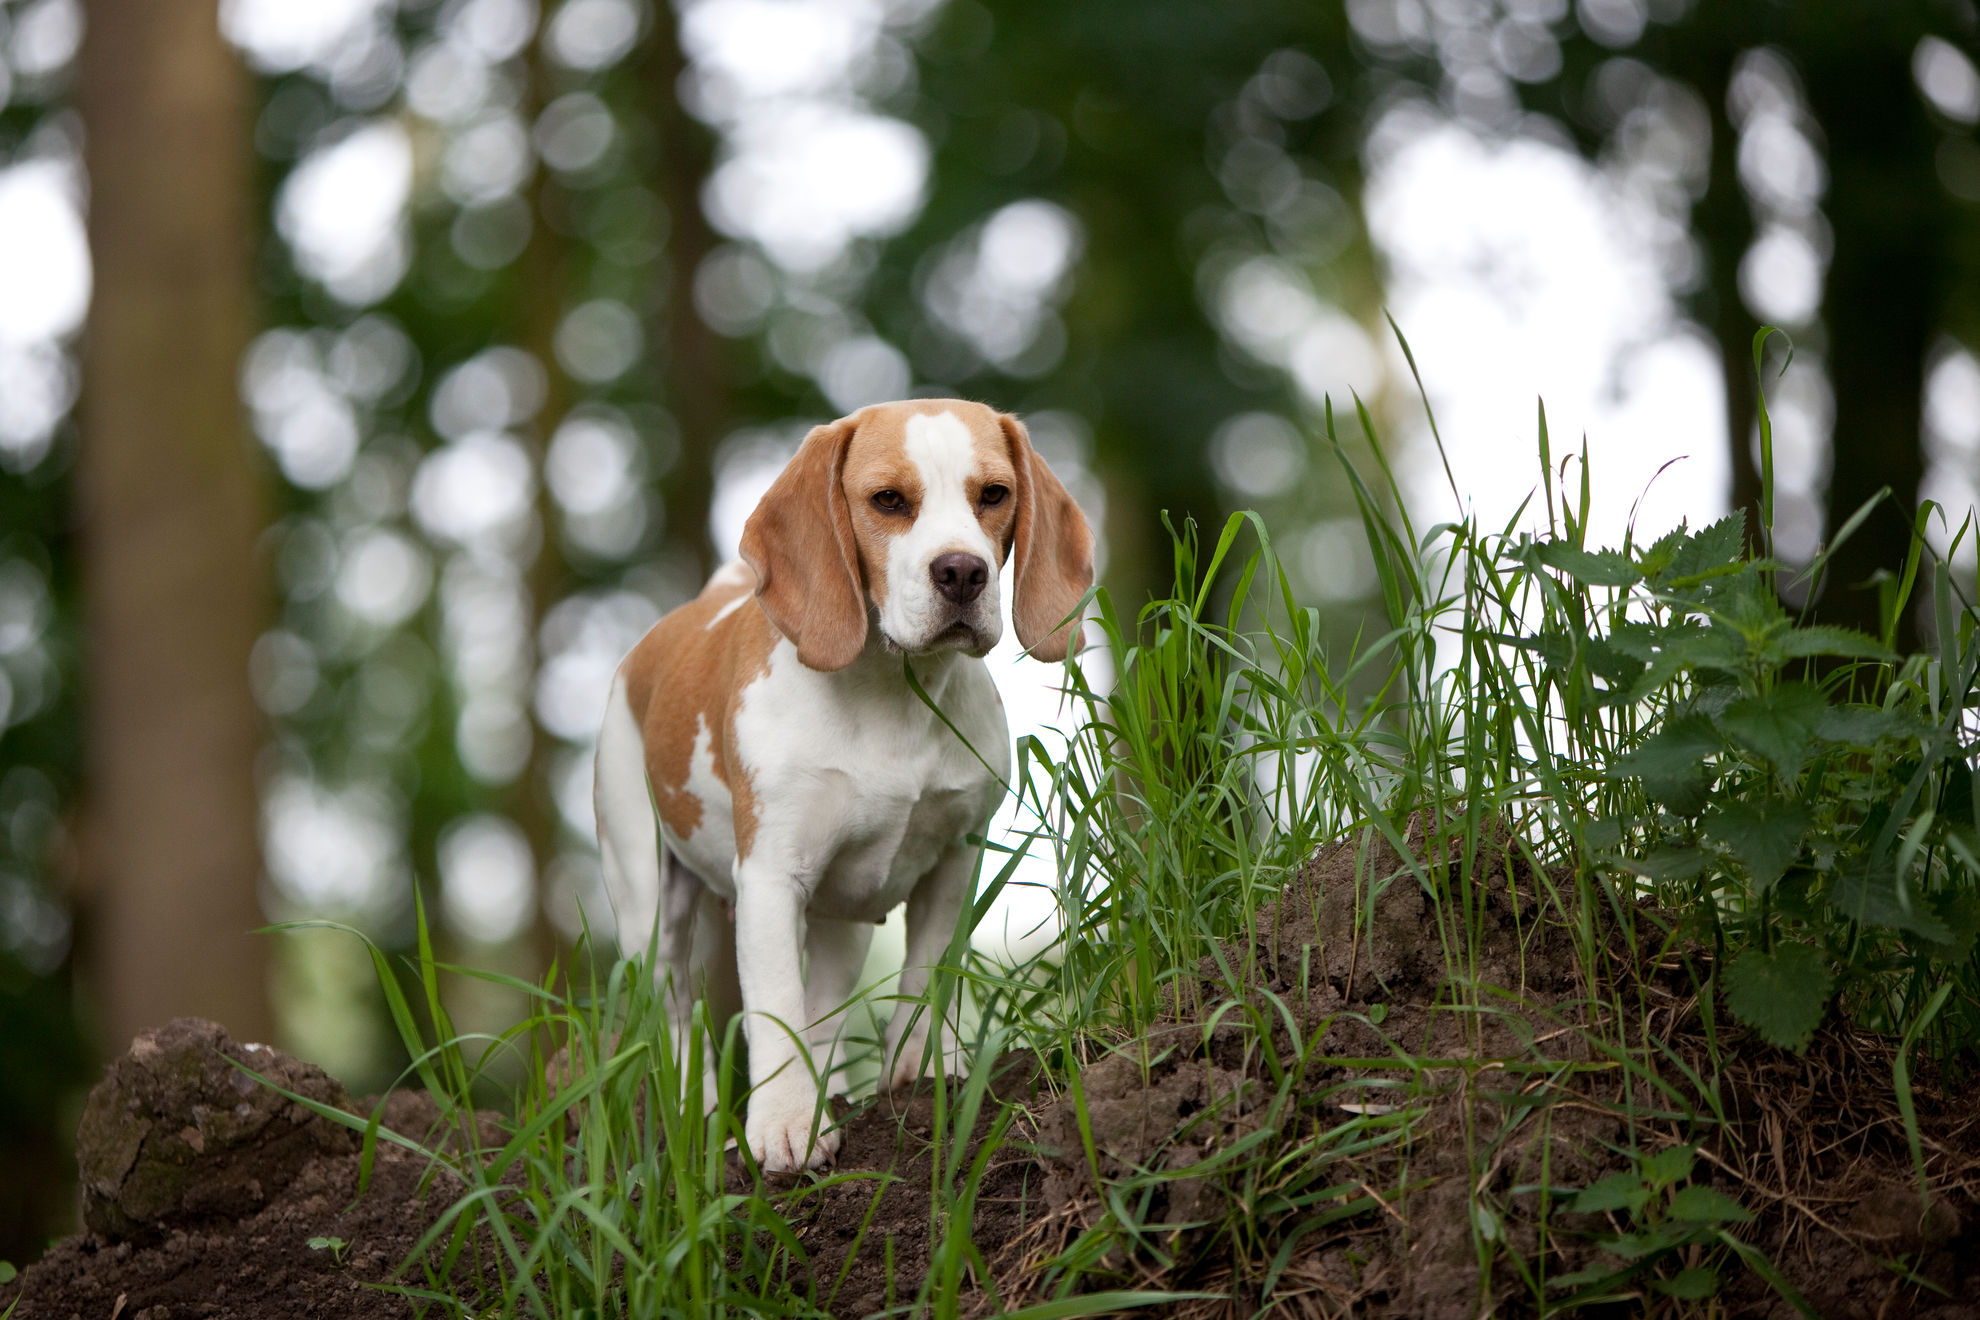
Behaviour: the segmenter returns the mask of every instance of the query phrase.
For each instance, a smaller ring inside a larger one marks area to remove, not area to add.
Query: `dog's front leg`
[[[866,961],[875,927],[869,922],[830,919],[813,914],[808,918],[805,950],[806,1014],[815,1072],[828,1095],[845,1093],[847,1080],[839,1065],[848,1023],[850,1003]]]
[[[767,1172],[788,1172],[828,1164],[837,1151],[838,1134],[823,1129],[830,1118],[820,1103],[820,1087],[813,1075],[806,1036],[805,993],[801,970],[806,898],[803,886],[781,867],[759,865],[753,858],[739,863],[736,876],[735,931],[739,979],[743,1002],[751,1084],[744,1136],[760,1167]]]
[[[951,941],[968,894],[978,849],[959,843],[948,850],[911,892],[906,905],[906,955],[898,989],[899,1000],[885,1035],[888,1086],[894,1088],[912,1084],[924,1071],[934,1009],[923,1001],[934,968],[940,965]]]

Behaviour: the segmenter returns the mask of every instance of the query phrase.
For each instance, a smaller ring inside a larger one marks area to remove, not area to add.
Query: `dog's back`
[[[731,752],[738,685],[727,678],[741,664],[766,662],[776,634],[752,600],[757,580],[747,565],[734,560],[714,574],[698,596],[662,617],[624,659],[614,677],[596,751],[593,789],[605,885],[617,918],[622,952],[642,954],[655,935],[656,914],[674,918],[660,922],[661,956],[666,957],[696,885],[705,881],[727,892],[734,848],[732,776],[738,774]]]

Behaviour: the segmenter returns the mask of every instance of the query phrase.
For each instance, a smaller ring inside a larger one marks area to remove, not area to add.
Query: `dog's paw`
[[[803,1098],[766,1095],[760,1092],[749,1103],[745,1124],[745,1138],[759,1167],[766,1173],[794,1173],[802,1170],[823,1168],[831,1164],[839,1150],[840,1134],[831,1128],[831,1114],[818,1107],[816,1092],[809,1089]]]

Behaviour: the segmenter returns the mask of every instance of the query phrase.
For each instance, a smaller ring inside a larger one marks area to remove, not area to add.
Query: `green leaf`
[[[1954,944],[1957,934],[1938,915],[1924,895],[1900,893],[1895,872],[1885,870],[1874,872],[1859,867],[1839,873],[1832,881],[1827,894],[1831,906],[1848,917],[1862,923],[1906,931],[1937,943]]]
[[[1689,539],[1685,525],[1681,522],[1679,527],[1661,537],[1653,544],[1638,553],[1637,562],[1639,569],[1646,578],[1654,581],[1670,567],[1679,551]]]
[[[1494,633],[1484,634],[1487,640],[1537,654],[1546,662],[1549,668],[1557,670],[1568,668],[1573,663],[1576,647],[1575,641],[1564,634],[1551,629],[1532,636]]]
[[[1635,659],[1647,662],[1656,657],[1673,631],[1684,630],[1700,631],[1695,625],[1677,624],[1664,628],[1637,621],[1625,621],[1613,626],[1607,641],[1616,650]]]
[[[1787,919],[1810,923],[1820,922],[1826,914],[1818,910],[1811,888],[1819,873],[1808,868],[1794,867],[1788,872],[1773,890],[1773,906],[1776,913]],[[1824,844],[1824,837],[1817,835],[1817,846]]]
[[[1749,1222],[1753,1216],[1739,1202],[1710,1186],[1695,1184],[1680,1189],[1673,1195],[1668,1211],[1672,1218],[1683,1222],[1711,1224]]]
[[[1716,622],[1738,634],[1747,648],[1763,649],[1767,641],[1788,628],[1788,616],[1770,582],[1754,572],[1744,572],[1719,586],[1712,596],[1711,607]]]
[[[1736,634],[1721,629],[1692,627],[1681,629],[1672,629],[1664,645],[1662,658],[1667,661],[1702,669],[1738,673],[1744,668],[1747,656],[1743,640]]]
[[[1692,1146],[1673,1146],[1643,1157],[1639,1166],[1642,1179],[1658,1190],[1688,1179],[1695,1162],[1696,1152]]]
[[[1643,670],[1645,663],[1600,637],[1590,637],[1585,643],[1583,653],[1590,671],[1612,685],[1618,685],[1635,679]]]
[[[1642,1260],[1659,1255],[1683,1244],[1693,1231],[1667,1222],[1636,1233],[1602,1240],[1598,1243],[1603,1249],[1625,1260],[1632,1261]]]
[[[9,1261],[0,1261],[0,1286],[12,1282],[18,1277],[18,1269]]]
[[[1763,891],[1775,885],[1799,853],[1801,841],[1813,824],[1813,815],[1805,805],[1776,798],[1730,803],[1711,810],[1700,821],[1705,832],[1746,868],[1756,889]]]
[[[1724,971],[1724,993],[1729,1008],[1739,1020],[1751,1026],[1768,1042],[1798,1053],[1804,1049],[1824,1014],[1833,983],[1822,951],[1810,945],[1780,942],[1770,954],[1756,945],[1746,948],[1734,958]]]
[[[1660,883],[1692,878],[1702,872],[1710,859],[1704,851],[1697,848],[1676,847],[1659,849],[1640,859],[1618,859],[1618,865],[1631,873],[1652,881]]]
[[[1652,1285],[1658,1292],[1682,1300],[1704,1300],[1714,1295],[1718,1289],[1719,1281],[1716,1273],[1708,1269],[1694,1267],[1685,1269],[1670,1279],[1657,1281]]]
[[[1705,716],[1692,714],[1667,721],[1660,730],[1642,741],[1634,750],[1610,763],[1610,778],[1634,777],[1642,779],[1646,794],[1683,815],[1702,809],[1711,774],[1707,759],[1724,750],[1724,740]]]
[[[1953,963],[1963,962],[1972,952],[1980,931],[1980,894],[1965,889],[1944,891],[1932,897],[1933,912],[1952,934],[1950,941],[1935,941],[1934,955]]]
[[[1546,1280],[1549,1289],[1581,1288],[1585,1285],[1608,1285],[1622,1280],[1628,1272],[1603,1265],[1596,1265],[1569,1273],[1551,1276]]]
[[[1633,1216],[1647,1202],[1649,1192],[1642,1179],[1632,1172],[1609,1175],[1576,1192],[1566,1208],[1574,1213],[1596,1213],[1626,1208]]]
[[[1641,573],[1622,553],[1612,550],[1588,551],[1565,541],[1553,541],[1540,544],[1537,548],[1538,557],[1543,564],[1567,573],[1577,581],[1587,585],[1611,587],[1629,586],[1640,580]]]
[[[1817,736],[1828,741],[1860,746],[1870,745],[1886,737],[1911,736],[1931,732],[1930,726],[1923,722],[1899,713],[1862,705],[1848,705],[1829,709],[1823,714],[1816,726]]]
[[[1671,557],[1669,575],[1675,585],[1688,579],[1696,580],[1742,564],[1745,558],[1744,513],[1736,511],[1692,535],[1676,548]]]
[[[1584,832],[1585,843],[1591,849],[1599,851],[1610,851],[1620,847],[1627,822],[1620,818],[1604,818],[1589,822]]]
[[[1894,659],[1893,654],[1875,638],[1854,629],[1820,625],[1813,625],[1792,629],[1773,638],[1769,649],[1782,657],[1795,658],[1823,655],[1882,660]]]
[[[1782,683],[1765,694],[1734,700],[1720,715],[1716,724],[1722,732],[1766,759],[1784,776],[1793,776],[1802,766],[1821,719],[1829,707],[1821,690],[1807,683]]]
[[[1694,624],[1682,623],[1632,636],[1619,629],[1612,636],[1619,650],[1647,659],[1650,665],[1630,689],[1630,701],[1646,700],[1658,694],[1686,667],[1737,674],[1744,666],[1745,648],[1736,636],[1722,635]]]

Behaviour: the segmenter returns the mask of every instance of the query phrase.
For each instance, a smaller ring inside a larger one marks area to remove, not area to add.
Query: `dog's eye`
[[[889,489],[877,492],[870,498],[875,507],[886,513],[904,513],[908,507],[905,497],[898,491]]]
[[[988,507],[999,505],[1005,500],[1009,493],[1008,488],[1002,485],[992,484],[984,487],[979,496],[980,502],[983,506]]]

